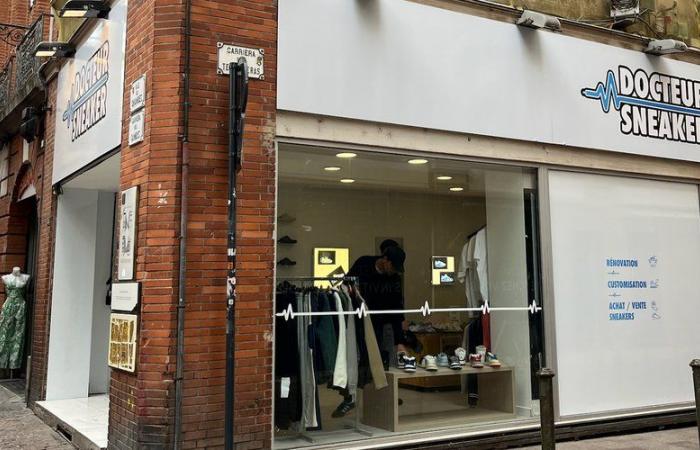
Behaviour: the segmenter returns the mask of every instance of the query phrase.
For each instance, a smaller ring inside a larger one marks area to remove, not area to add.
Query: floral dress
[[[5,287],[6,295],[6,300],[0,312],[0,369],[19,369],[22,364],[22,360],[24,345],[25,326],[26,314],[26,306],[24,298],[24,294],[26,283],[17,287],[17,281],[13,280],[6,283]]]

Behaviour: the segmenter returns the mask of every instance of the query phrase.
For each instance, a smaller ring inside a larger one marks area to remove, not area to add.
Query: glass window
[[[535,172],[529,169],[496,166],[445,159],[281,144],[279,154],[275,368],[275,448],[293,448],[438,430],[449,430],[530,419],[540,410],[533,397],[533,374],[542,360],[541,311],[530,312],[533,301],[540,307],[539,287]]]
[[[0,197],[5,196],[8,192],[9,165],[9,149],[6,144],[0,151]]]

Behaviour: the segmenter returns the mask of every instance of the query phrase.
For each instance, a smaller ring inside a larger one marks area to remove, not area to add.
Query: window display
[[[539,277],[527,257],[534,257],[526,237],[535,209],[527,202],[536,185],[535,171],[450,160],[328,149],[282,143],[279,152],[278,260],[295,262],[277,264],[275,351],[275,448],[297,448],[435,430],[461,430],[471,426],[533,419],[539,411],[531,389],[531,359],[542,347],[531,345],[530,316],[541,315],[540,299],[528,294]]]

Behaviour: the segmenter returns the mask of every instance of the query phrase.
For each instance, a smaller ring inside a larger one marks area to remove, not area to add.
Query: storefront
[[[555,369],[556,421],[561,425],[685,411],[692,409],[693,391],[688,362],[696,356],[700,333],[692,324],[700,312],[690,281],[698,276],[695,257],[700,249],[700,203],[697,172],[683,167],[684,161],[699,162],[700,71],[697,66],[569,36],[520,28],[516,25],[411,2],[327,2],[310,0],[280,3],[279,24],[274,385],[274,448],[365,448],[441,440],[538,427],[539,405],[535,372],[544,366]],[[433,368],[419,365],[426,355],[476,354],[481,344],[491,354],[485,361]],[[415,370],[399,369],[394,344],[401,344],[419,363]],[[374,295],[373,286],[384,275],[391,294]],[[368,254],[375,271],[365,271]]]
[[[66,59],[57,75],[54,151],[51,179],[54,190],[58,192],[55,221],[50,325],[44,401],[38,402],[39,411],[48,423],[54,426],[77,445],[95,445],[102,448],[106,447],[109,404],[110,368],[108,364],[112,302],[112,278],[115,268],[117,243],[116,216],[120,186],[120,149],[122,138],[122,111],[124,80],[124,53],[126,22],[126,0],[113,3],[108,20],[93,22],[78,41],[74,58]]]

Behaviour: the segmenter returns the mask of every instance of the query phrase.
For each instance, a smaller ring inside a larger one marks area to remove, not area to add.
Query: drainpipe
[[[185,0],[185,29],[183,87],[183,129],[181,139],[181,157],[182,161],[181,172],[180,203],[180,220],[178,286],[177,321],[175,389],[175,410],[173,448],[177,450],[181,450],[182,420],[183,380],[184,360],[184,336],[186,293],[186,253],[188,210],[189,149],[189,128],[191,53],[191,0]]]

